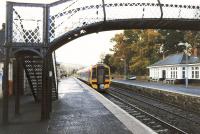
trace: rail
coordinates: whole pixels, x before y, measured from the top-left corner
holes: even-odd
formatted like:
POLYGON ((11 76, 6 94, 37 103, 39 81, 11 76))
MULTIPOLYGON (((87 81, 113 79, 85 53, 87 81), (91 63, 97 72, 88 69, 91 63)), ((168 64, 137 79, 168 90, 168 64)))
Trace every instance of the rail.
MULTIPOLYGON (((122 95, 122 93, 119 93, 116 88, 115 90, 114 88, 114 90, 110 89, 109 94, 109 95, 113 96, 119 100, 120 100, 121 103, 122 101, 124 106, 124 103, 128 103, 125 105, 130 105, 132 107, 136 107, 136 109, 140 109, 143 113, 143 110, 142 110, 135 105, 134 103, 134 106, 130 100, 136 100, 133 98, 130 98, 131 97, 127 95, 122 95), (131 99, 126 99, 129 98, 131 99)), ((172 125, 171 125, 168 123, 162 120, 155 117, 155 118, 159 120, 158 122, 162 122, 163 123, 159 124, 161 126, 155 129, 154 130, 158 132, 162 132, 162 133, 166 131, 166 132, 170 132, 171 134, 171 132, 175 133, 175 131, 179 131, 179 133, 187 133, 183 131, 172 125), (164 126, 166 127, 163 127, 164 126), (174 130, 171 130, 172 129, 174 130)), ((139 117, 138 119, 142 121, 143 122, 148 126, 149 125, 147 120, 150 120, 148 121, 153 122, 149 119, 146 118, 150 118, 145 115, 144 116, 144 118, 142 118, 143 116, 143 114, 139 113, 141 114, 137 114, 139 115, 140 115, 141 119, 139 117)), ((175 115, 178 116, 181 118, 187 119, 189 119, 185 117, 180 115, 175 115)), ((129 109, 128 111, 131 115, 132 111, 132 109, 131 108, 127 108, 129 109), (131 111, 129 111, 130 109, 131 111)), ((195 121, 193 120, 188 120, 191 122, 195 123, 195 121)), ((152 116, 151 114, 147 113, 147 116, 148 115, 152 116)), ((125 108, 126 111, 128 109, 126 108, 125 108)), ((149 105, 147 101, 146 103, 149 105)), ((146 114, 146 112, 144 112, 145 114, 146 114)), ((135 117, 137 118, 137 115, 135 117)), ((153 118, 155 116, 151 117, 153 118)), ((197 122, 196 122, 196 123, 200 124, 197 122)), ((157 108, 159 107, 158 105, 157 108)), ((152 107, 154 107, 153 105, 152 107)), ((167 112, 166 110, 165 112, 167 112)), ((135 115, 134 113, 133 115, 135 115)), ((123 109, 123 106, 122 107, 123 109)))

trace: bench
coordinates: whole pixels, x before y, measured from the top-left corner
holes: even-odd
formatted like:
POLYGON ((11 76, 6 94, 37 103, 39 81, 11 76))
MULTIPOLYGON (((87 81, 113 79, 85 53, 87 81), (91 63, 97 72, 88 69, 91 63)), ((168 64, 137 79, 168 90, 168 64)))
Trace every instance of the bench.
POLYGON ((160 80, 158 79, 152 79, 152 78, 148 81, 157 82, 160 80))
POLYGON ((164 79, 165 83, 170 84, 174 84, 176 79, 165 79, 165 81, 164 79))

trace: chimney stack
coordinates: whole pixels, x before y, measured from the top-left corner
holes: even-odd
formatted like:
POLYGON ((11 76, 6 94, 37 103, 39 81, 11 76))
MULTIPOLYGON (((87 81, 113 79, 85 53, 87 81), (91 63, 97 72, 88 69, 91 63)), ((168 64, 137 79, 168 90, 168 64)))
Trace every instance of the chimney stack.
POLYGON ((193 48, 192 54, 193 53, 192 55, 196 57, 200 57, 200 46, 195 46, 197 47, 193 48))

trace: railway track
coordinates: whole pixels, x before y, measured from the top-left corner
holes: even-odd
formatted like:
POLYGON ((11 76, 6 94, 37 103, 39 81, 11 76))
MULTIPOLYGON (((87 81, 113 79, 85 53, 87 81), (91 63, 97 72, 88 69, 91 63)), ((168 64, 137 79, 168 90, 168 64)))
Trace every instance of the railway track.
POLYGON ((168 104, 164 103, 161 101, 157 99, 152 98, 132 92, 128 89, 119 88, 115 88, 111 87, 110 90, 111 92, 118 93, 120 95, 124 95, 121 97, 125 96, 133 101, 134 99, 134 103, 139 102, 149 106, 152 107, 156 108, 158 110, 164 111, 164 112, 172 114, 179 118, 184 119, 190 122, 190 123, 192 122, 199 125, 199 130, 200 128, 200 119, 199 115, 193 114, 187 111, 185 111, 176 106, 172 104, 168 104))
MULTIPOLYGON (((160 134, 184 134, 188 133, 176 127, 175 126, 170 124, 165 121, 162 120, 156 116, 154 115, 156 114, 150 114, 150 113, 143 110, 136 105, 133 101, 135 101, 132 96, 127 95, 127 93, 120 91, 118 91, 120 90, 115 88, 115 91, 112 87, 109 91, 109 94, 104 94, 105 96, 126 111, 131 115, 133 116, 148 126, 156 132, 160 134)), ((149 104, 145 102, 147 106, 149 104)), ((179 117, 183 118, 185 117, 181 116, 179 117)), ((137 101, 139 101, 138 99, 137 101)), ((167 112, 166 110, 165 112, 167 112)))

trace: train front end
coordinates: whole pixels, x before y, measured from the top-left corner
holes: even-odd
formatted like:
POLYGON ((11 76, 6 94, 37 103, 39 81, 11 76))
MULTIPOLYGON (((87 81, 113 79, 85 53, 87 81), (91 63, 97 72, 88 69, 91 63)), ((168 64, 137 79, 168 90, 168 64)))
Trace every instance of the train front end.
POLYGON ((103 64, 98 64, 94 66, 93 66, 91 70, 92 73, 91 82, 92 87, 100 91, 106 91, 110 86, 111 81, 110 78, 111 78, 110 75, 110 69, 107 65, 103 64))

